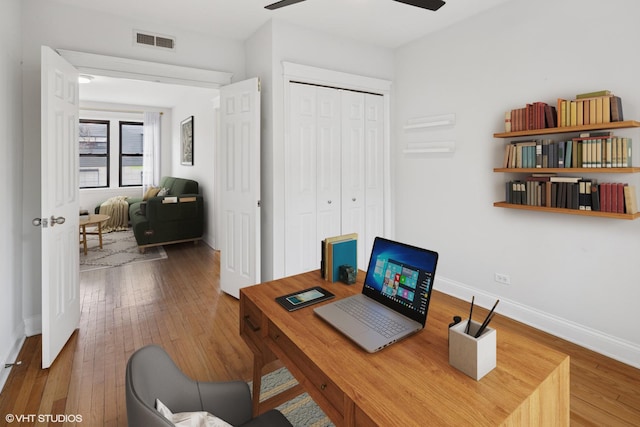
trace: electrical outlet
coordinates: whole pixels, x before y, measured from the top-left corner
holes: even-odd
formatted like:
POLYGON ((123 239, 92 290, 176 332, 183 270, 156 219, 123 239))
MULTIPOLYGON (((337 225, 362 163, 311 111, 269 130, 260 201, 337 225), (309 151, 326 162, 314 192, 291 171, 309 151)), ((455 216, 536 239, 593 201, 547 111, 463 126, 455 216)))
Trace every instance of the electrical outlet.
POLYGON ((511 285, 510 278, 508 275, 501 273, 495 273, 495 281, 502 284, 507 285, 511 285))

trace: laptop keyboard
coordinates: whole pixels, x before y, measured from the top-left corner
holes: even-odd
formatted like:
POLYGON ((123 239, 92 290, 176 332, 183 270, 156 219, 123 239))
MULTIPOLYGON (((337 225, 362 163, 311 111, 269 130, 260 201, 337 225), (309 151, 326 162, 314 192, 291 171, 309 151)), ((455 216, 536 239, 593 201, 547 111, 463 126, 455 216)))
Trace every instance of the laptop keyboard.
POLYGON ((409 329, 407 325, 397 321, 387 316, 383 313, 379 312, 364 304, 360 301, 353 298, 347 298, 335 302, 336 306, 379 333, 388 338, 409 329))

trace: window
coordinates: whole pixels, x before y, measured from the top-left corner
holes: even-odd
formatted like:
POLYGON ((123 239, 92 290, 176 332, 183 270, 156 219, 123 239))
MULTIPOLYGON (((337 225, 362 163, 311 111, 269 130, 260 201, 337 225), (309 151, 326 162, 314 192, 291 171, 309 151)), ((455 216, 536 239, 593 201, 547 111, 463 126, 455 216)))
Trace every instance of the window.
POLYGON ((119 123, 120 133, 120 187, 131 186, 142 186, 143 157, 143 123, 139 122, 126 122, 122 121, 119 123))
POLYGON ((80 170, 79 177, 80 188, 100 188, 109 186, 109 144, 110 140, 109 121, 89 120, 80 120, 79 127, 79 166, 80 170))

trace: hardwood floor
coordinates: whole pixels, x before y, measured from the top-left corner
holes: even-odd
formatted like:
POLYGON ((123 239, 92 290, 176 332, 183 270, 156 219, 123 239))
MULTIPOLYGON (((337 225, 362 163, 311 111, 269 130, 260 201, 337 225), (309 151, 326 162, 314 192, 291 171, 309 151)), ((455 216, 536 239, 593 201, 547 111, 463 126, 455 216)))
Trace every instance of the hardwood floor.
MULTIPOLYGON (((165 247, 169 259, 81 273, 82 314, 80 327, 49 370, 40 370, 40 336, 27 338, 19 357, 23 363, 13 369, 0 397, 0 425, 42 425, 34 415, 42 414, 81 415, 83 421, 78 426, 123 426, 127 425, 124 386, 124 374, 127 359, 135 349, 150 343, 163 345, 188 376, 202 380, 250 379, 252 366, 251 353, 238 334, 238 301, 219 290, 219 254, 203 244, 195 245, 188 243, 165 247), (6 414, 34 416, 32 422, 6 424, 6 414)), ((571 356, 571 423, 575 426, 640 426, 640 371, 608 358, 526 326, 517 324, 523 333, 542 344, 559 350, 571 356)), ((494 324, 517 322, 497 316, 494 324)), ((51 425, 74 425, 60 422, 51 425)))

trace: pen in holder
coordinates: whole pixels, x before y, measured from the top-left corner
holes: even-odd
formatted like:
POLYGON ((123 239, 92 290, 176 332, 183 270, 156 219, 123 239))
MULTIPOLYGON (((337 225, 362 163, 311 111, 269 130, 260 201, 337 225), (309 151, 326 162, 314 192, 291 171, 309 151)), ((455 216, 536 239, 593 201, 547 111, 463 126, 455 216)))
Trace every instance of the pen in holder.
POLYGON ((487 327, 482 332, 476 339, 475 335, 482 325, 473 321, 469 324, 469 333, 465 332, 469 321, 463 321, 454 325, 449 328, 449 363, 456 368, 474 379, 479 380, 489 372, 496 367, 496 339, 497 333, 495 329, 487 327))

